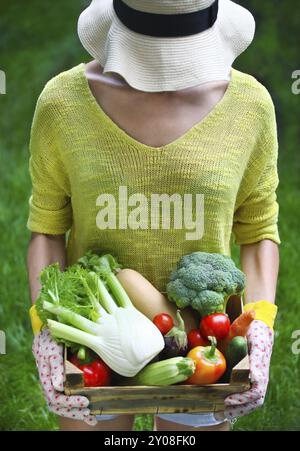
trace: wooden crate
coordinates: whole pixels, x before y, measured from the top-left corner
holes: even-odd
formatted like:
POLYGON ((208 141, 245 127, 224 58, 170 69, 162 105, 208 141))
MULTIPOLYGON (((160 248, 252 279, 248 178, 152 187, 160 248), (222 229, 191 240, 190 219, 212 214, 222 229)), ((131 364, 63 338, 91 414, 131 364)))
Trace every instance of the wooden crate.
MULTIPOLYGON (((224 411, 224 399, 230 394, 247 391, 250 387, 249 374, 249 361, 248 356, 239 363, 232 371, 229 383, 221 384, 214 384, 202 386, 190 385, 156 386, 114 386, 94 388, 84 387, 82 371, 77 368, 67 360, 65 352, 65 395, 82 395, 87 397, 90 401, 91 414, 126 414, 149 413, 153 414, 164 413, 185 413, 208 412, 224 411)), ((227 313, 232 321, 242 313, 242 306, 241 299, 237 297, 232 297, 228 303, 227 313)))

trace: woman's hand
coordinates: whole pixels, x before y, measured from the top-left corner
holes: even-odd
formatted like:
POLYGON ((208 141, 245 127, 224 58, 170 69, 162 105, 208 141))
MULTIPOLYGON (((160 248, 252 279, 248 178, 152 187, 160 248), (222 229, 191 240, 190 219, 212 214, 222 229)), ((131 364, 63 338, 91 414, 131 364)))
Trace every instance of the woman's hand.
POLYGON ((273 332, 263 321, 256 320, 251 323, 247 336, 249 350, 250 366, 250 376, 252 384, 252 388, 248 391, 244 393, 231 395, 225 399, 226 410, 225 411, 225 417, 230 420, 239 417, 246 415, 263 405, 267 389, 269 378, 269 369, 273 344, 273 332))
POLYGON ((35 336, 32 348, 39 374, 42 386, 49 409, 54 413, 60 416, 67 417, 76 420, 83 420, 88 424, 93 426, 97 424, 95 416, 90 415, 90 410, 88 409, 89 401, 86 397, 78 396, 66 396, 62 394, 63 390, 64 371, 63 356, 63 347, 55 342, 51 337, 49 329, 45 328, 39 334, 35 336))

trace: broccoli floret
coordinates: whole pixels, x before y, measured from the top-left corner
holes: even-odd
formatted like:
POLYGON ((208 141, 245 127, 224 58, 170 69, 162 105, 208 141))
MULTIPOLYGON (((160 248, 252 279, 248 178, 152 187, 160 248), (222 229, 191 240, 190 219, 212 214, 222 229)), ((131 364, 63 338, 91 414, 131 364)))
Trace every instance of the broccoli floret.
POLYGON ((208 290, 205 290, 198 293, 197 295, 192 301, 191 305, 193 309, 201 313, 202 317, 210 315, 214 313, 222 313, 224 310, 224 298, 222 294, 217 292, 208 290))
POLYGON ((189 306, 191 301, 191 297, 195 297, 197 296, 197 292, 196 291, 186 287, 179 278, 178 279, 171 281, 167 284, 167 290, 169 298, 176 303, 177 307, 181 309, 185 308, 189 306))
POLYGON ((245 285, 245 276, 243 272, 238 269, 233 261, 230 257, 214 253, 195 252, 191 254, 183 256, 178 263, 176 270, 171 273, 169 282, 167 285, 167 293, 170 300, 176 303, 177 307, 184 308, 190 306, 199 312, 201 316, 206 316, 210 314, 225 312, 227 301, 231 295, 242 295, 245 285))

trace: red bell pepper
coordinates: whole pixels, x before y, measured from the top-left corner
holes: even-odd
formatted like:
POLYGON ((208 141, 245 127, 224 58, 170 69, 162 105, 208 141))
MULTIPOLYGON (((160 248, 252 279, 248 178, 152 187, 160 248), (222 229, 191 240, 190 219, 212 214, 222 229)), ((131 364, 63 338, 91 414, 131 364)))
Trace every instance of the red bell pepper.
POLYGON ((72 363, 83 372, 84 382, 85 387, 93 387, 106 386, 110 385, 111 377, 111 370, 102 360, 98 358, 89 363, 82 364, 76 355, 72 355, 69 360, 72 363))

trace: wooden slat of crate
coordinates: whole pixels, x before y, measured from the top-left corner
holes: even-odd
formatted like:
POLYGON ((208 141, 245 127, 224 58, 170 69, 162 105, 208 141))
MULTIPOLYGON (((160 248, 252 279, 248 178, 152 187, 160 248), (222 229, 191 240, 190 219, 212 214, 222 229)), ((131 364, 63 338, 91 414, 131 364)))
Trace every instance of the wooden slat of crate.
POLYGON ((135 388, 131 386, 131 395, 120 397, 115 394, 111 397, 99 396, 94 397, 89 393, 80 393, 89 397, 91 403, 90 406, 92 413, 99 414, 99 412, 112 414, 123 413, 155 413, 200 412, 208 412, 224 410, 224 404, 223 400, 230 394, 242 391, 240 386, 231 386, 226 389, 220 387, 219 393, 210 393, 206 390, 198 391, 198 397, 195 392, 191 397, 185 395, 181 398, 176 391, 173 396, 159 395, 156 396, 147 390, 139 391, 135 388))
POLYGON ((243 391, 249 388, 248 384, 241 385, 225 384, 217 384, 209 386, 192 386, 188 385, 159 387, 141 386, 143 387, 106 387, 102 389, 86 389, 66 390, 66 393, 70 395, 80 394, 89 398, 91 403, 90 406, 92 413, 96 414, 103 413, 117 414, 118 413, 152 413, 205 412, 209 412, 219 410, 224 410, 224 405, 223 400, 230 394, 243 391))
POLYGON ((217 410, 224 410, 224 406, 223 399, 230 394, 240 390, 240 385, 236 389, 232 386, 226 390, 222 387, 219 388, 219 393, 209 393, 203 386, 203 390, 198 390, 190 396, 183 392, 181 395, 174 389, 172 394, 165 393, 160 389, 149 387, 142 388, 130 387, 130 397, 123 393, 123 396, 119 396, 112 392, 110 396, 94 396, 90 393, 80 393, 89 397, 91 402, 90 407, 93 414, 105 413, 115 414, 122 413, 166 413, 211 412, 217 410), (197 395, 202 397, 199 399, 197 395), (203 395, 206 397, 203 400, 203 395))
POLYGON ((150 400, 161 400, 174 399, 174 397, 189 400, 194 400, 197 396, 201 396, 205 395, 205 398, 214 401, 220 399, 221 396, 226 396, 240 390, 248 388, 248 383, 242 384, 219 384, 199 386, 195 385, 152 386, 126 386, 118 387, 112 386, 100 388, 86 388, 70 389, 66 388, 65 393, 68 395, 76 395, 81 394, 84 396, 88 396, 95 401, 109 401, 126 399, 127 400, 135 400, 140 397, 146 397, 150 400))
POLYGON ((181 403, 176 401, 169 404, 164 405, 161 401, 159 406, 157 405, 150 406, 146 406, 142 399, 140 405, 138 401, 135 405, 128 406, 128 404, 125 404, 124 407, 119 403, 114 408, 111 404, 107 408, 101 403, 91 403, 90 405, 91 413, 95 415, 108 414, 142 414, 185 413, 202 413, 219 412, 224 411, 224 403, 211 403, 207 402, 200 405, 197 403, 188 402, 181 403))

